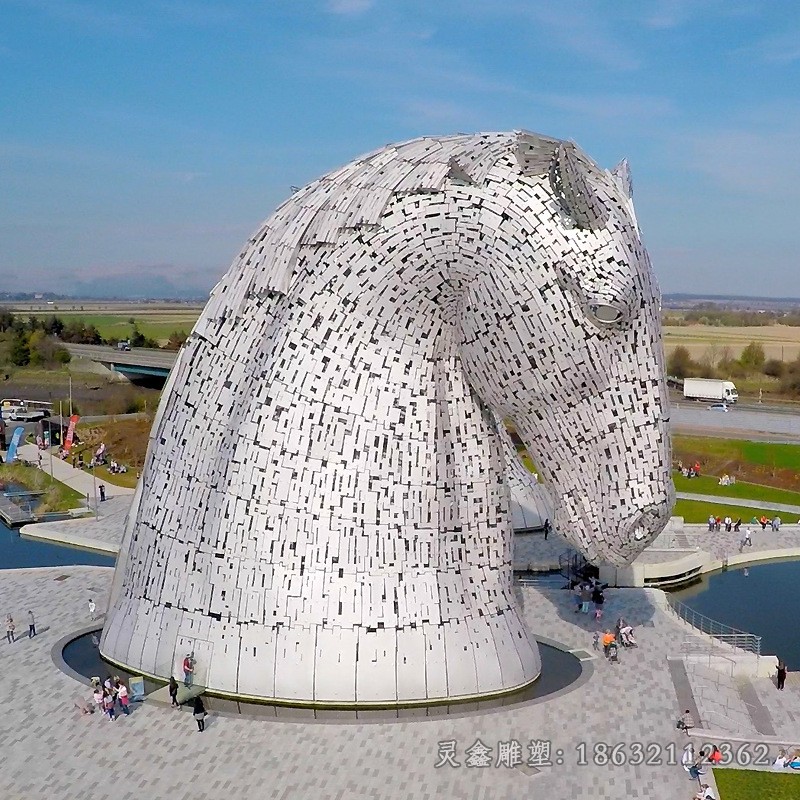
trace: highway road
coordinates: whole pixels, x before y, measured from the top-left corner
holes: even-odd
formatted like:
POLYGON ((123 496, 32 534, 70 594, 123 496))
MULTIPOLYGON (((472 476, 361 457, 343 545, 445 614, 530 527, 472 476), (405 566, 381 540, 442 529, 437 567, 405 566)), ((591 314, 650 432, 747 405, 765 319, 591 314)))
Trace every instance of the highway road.
MULTIPOLYGON (((745 402, 730 407, 728 413, 710 410, 706 404, 678 399, 674 394, 671 415, 673 429, 678 432, 695 433, 707 433, 711 435, 749 438, 772 441, 800 442, 800 409, 745 402)), ((74 357, 80 357, 104 363, 166 369, 171 369, 177 357, 177 352, 153 349, 135 348, 130 351, 119 351, 115 348, 104 346, 66 344, 67 348, 74 357)))
POLYGON ((711 410, 706 406, 693 403, 677 403, 672 406, 671 417, 673 430, 680 433, 707 433, 711 435, 777 442, 800 443, 800 413, 782 408, 772 408, 745 406, 733 406, 726 412, 711 410))
POLYGON ((171 369, 175 362, 177 353, 173 351, 143 348, 134 348, 129 351, 121 351, 113 347, 107 346, 64 343, 66 348, 74 358, 84 358, 102 363, 111 363, 121 365, 139 366, 163 369, 171 369))

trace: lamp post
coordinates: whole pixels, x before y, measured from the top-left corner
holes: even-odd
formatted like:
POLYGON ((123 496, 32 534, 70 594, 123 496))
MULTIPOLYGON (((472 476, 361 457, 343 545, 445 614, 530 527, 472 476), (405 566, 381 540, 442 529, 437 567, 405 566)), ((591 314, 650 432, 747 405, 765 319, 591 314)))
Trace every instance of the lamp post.
POLYGON ((97 495, 97 486, 96 477, 95 466, 93 463, 92 468, 93 481, 94 501, 96 521, 99 521, 99 507, 97 495))
POLYGON ((73 414, 72 389, 72 379, 70 373, 69 378, 69 412, 71 418, 73 414))
POLYGON ((64 444, 64 437, 63 414, 63 401, 61 398, 59 401, 59 410, 60 432, 60 448, 63 448, 64 444))

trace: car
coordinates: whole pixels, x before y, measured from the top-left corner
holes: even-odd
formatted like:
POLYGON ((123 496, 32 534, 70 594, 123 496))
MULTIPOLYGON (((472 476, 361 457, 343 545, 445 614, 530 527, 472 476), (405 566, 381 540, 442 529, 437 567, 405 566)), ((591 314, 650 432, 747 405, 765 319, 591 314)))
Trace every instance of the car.
POLYGON ((728 412, 728 407, 726 403, 716 403, 708 406, 708 410, 726 412, 728 412))
POLYGON ((39 410, 19 409, 15 409, 8 413, 6 418, 12 421, 29 422, 37 422, 46 417, 45 411, 39 410))

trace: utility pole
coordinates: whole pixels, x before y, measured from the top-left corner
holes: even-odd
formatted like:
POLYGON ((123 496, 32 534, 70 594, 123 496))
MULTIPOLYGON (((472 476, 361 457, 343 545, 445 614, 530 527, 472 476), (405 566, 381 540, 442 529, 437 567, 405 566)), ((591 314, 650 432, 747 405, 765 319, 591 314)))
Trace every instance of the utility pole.
POLYGON ((70 373, 69 378, 69 412, 71 418, 73 414, 72 388, 72 378, 70 373))
POLYGON ((99 508, 97 494, 97 487, 95 467, 93 464, 92 468, 93 482, 94 502, 96 521, 99 521, 99 508))

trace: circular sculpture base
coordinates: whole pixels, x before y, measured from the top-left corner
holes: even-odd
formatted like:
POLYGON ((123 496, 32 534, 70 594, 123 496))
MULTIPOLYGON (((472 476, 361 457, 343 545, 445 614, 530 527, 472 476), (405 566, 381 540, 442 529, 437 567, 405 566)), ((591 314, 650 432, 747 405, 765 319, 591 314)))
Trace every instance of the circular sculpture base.
MULTIPOLYGON (((537 642, 541 656, 542 672, 537 678, 520 687, 486 696, 453 698, 415 703, 376 704, 364 706, 286 702, 228 696, 209 690, 204 692, 207 706, 218 714, 263 719, 292 721, 381 722, 448 716, 460 716, 488 713, 543 702, 579 687, 588 680, 592 672, 591 662, 582 661, 557 643, 548 640, 537 642)), ((105 675, 114 670, 122 673, 123 678, 142 673, 103 658, 92 638, 100 635, 98 630, 65 637, 53 648, 53 658, 59 668, 78 679, 105 675)), ((164 685, 164 681, 153 676, 141 676, 146 678, 147 691, 153 691, 164 685)))

